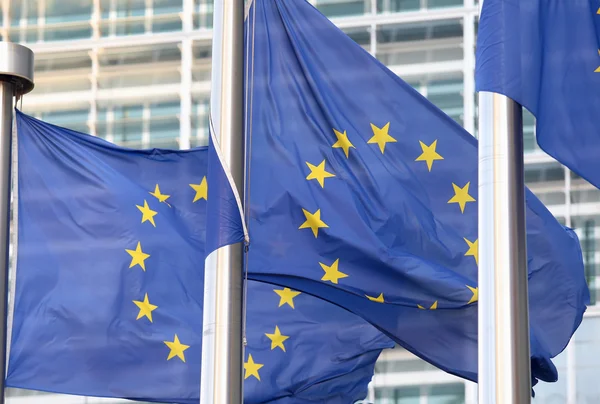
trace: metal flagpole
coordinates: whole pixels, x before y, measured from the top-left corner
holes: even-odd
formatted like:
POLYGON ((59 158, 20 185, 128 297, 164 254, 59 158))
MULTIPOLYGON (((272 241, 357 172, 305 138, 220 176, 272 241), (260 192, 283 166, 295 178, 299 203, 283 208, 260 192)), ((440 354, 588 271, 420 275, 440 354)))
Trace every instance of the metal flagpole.
POLYGON ((523 149, 522 126, 522 107, 511 99, 497 93, 481 92, 479 96, 479 249, 479 300, 478 323, 479 345, 478 349, 479 389, 479 404, 525 404, 531 401, 530 353, 528 301, 523 149))
MULTIPOLYGON (((7 322, 8 290, 9 244, 9 235, 11 188, 11 151, 13 112, 15 98, 31 91, 34 86, 33 78, 34 62, 33 52, 28 48, 17 44, 6 42, 0 42, 0 313, 2 320, 0 324, 0 337, 2 345, 0 361, 6 372, 7 354, 7 322)), ((5 377, 1 377, 0 382, 0 404, 4 404, 5 377)))
MULTIPOLYGON (((239 243, 218 249, 207 257, 205 268, 205 284, 200 402, 204 404, 241 404, 243 400, 242 379, 243 356, 242 337, 242 271, 243 245, 239 243)), ((244 0, 216 0, 214 4, 213 43, 212 52, 211 115, 215 137, 218 143, 224 163, 228 165, 239 194, 243 196, 244 155, 243 110, 244 0)))

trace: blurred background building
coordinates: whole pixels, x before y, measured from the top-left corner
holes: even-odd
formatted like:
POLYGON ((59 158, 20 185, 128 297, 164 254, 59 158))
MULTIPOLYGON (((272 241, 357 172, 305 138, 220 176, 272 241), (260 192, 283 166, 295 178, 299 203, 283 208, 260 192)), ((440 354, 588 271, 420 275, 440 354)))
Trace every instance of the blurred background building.
MULTIPOLYGON (((2 39, 25 44, 36 52, 35 90, 24 98, 21 110, 46 121, 98 136, 119 144, 135 148, 186 148, 206 144, 211 62, 212 0, 0 0, 0 31, 2 39)), ((474 90, 475 46, 479 6, 477 0, 309 0, 351 37, 473 134, 477 135, 477 100, 474 90)), ((600 261, 600 192, 542 152, 536 145, 533 116, 525 112, 525 178, 527 184, 561 222, 576 229, 581 240, 593 304, 598 292, 596 261, 600 261)), ((397 348, 383 353, 377 365, 368 400, 380 404, 474 404, 477 400, 476 386, 437 370, 404 350, 397 348)), ((571 345, 555 360, 561 377, 558 383, 537 385, 535 403, 554 403, 583 404, 600 402, 600 383, 596 382, 600 367, 600 309, 591 306, 571 345)), ((12 389, 7 392, 11 404, 46 403, 69 404, 117 403, 123 400, 70 397, 12 389)))

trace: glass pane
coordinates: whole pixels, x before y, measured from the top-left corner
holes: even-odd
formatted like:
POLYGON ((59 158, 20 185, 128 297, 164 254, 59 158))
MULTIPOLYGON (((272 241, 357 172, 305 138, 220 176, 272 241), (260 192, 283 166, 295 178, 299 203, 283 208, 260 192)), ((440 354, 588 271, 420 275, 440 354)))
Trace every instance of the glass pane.
POLYGON ((315 5, 322 13, 328 17, 332 17, 356 15, 361 15, 370 12, 370 0, 316 0, 315 5))
POLYGON ((600 343, 600 318, 590 318, 584 320, 575 335, 576 365, 576 375, 577 397, 576 402, 579 404, 595 404, 600 402, 600 385, 598 382, 598 374, 600 374, 600 343))
POLYGON ((383 360, 376 363, 375 369, 375 373, 393 373, 412 372, 419 371, 436 370, 437 368, 427 362, 417 358, 410 358, 402 360, 383 360))
POLYGON ((86 21, 90 19, 92 14, 92 2, 84 1, 47 0, 46 1, 46 24, 59 23, 78 21, 86 21))
POLYGON ((89 38, 92 37, 92 29, 88 22, 80 22, 82 23, 77 23, 46 25, 44 29, 40 33, 44 36, 39 38, 40 40, 49 41, 67 41, 77 39, 89 38))
POLYGON ((420 0, 377 0, 377 11, 381 13, 392 12, 397 12, 412 11, 420 9, 420 0))
POLYGON ((427 88, 427 97, 430 101, 460 124, 462 125, 463 101, 463 85, 462 80, 439 80, 429 82, 427 88))
POLYGON ((600 230, 599 226, 600 222, 600 215, 583 215, 579 216, 574 214, 571 225, 575 230, 579 238, 581 244, 585 268, 586 279, 590 290, 590 304, 596 304, 597 300, 599 284, 599 275, 597 270, 598 256, 600 249, 600 230))
POLYGON ((36 0, 22 0, 18 1, 10 1, 11 7, 10 13, 11 15, 11 26, 19 26, 22 22, 26 22, 26 25, 33 25, 37 24, 38 16, 38 9, 36 0))
POLYGON ((153 104, 150 107, 150 114, 151 118, 149 123, 150 135, 149 147, 179 149, 179 145, 178 141, 180 133, 180 123, 178 117, 180 110, 180 103, 177 101, 153 104))
POLYGON ((213 18, 213 0, 194 0, 195 3, 194 8, 195 11, 194 16, 194 28, 212 28, 213 18))
POLYGON ((181 52, 177 42, 168 44, 152 45, 127 48, 108 49, 99 56, 100 65, 98 83, 100 89, 107 88, 117 88, 136 87, 156 84, 179 83, 180 79, 179 66, 180 68, 181 52))
POLYGON ((461 6, 463 5, 463 0, 427 0, 427 4, 428 8, 454 7, 461 6))
POLYGON ((64 127, 87 134, 89 131, 87 123, 89 115, 89 109, 80 109, 78 110, 73 110, 49 112, 42 113, 40 119, 49 123, 64 127))
POLYGON ((129 0, 125 1, 117 0, 119 1, 109 0, 100 0, 101 16, 103 18, 108 18, 111 11, 116 12, 117 17, 121 17, 142 16, 145 14, 146 5, 145 4, 145 0, 129 0))
POLYGON ((539 152, 540 150, 535 138, 535 118, 527 109, 523 108, 523 125, 524 147, 524 153, 539 152))
POLYGON ((384 387, 384 388, 375 388, 375 404, 419 404, 421 395, 420 388, 418 387, 384 387))
POLYGON ((169 14, 168 18, 164 18, 156 19, 152 22, 151 28, 152 26, 151 31, 156 33, 160 32, 164 32, 181 31, 182 29, 182 21, 179 14, 169 14))
POLYGON ((192 74, 193 81, 198 82, 203 82, 210 81, 211 69, 212 66, 211 61, 212 48, 211 42, 205 41, 197 41, 192 44, 193 59, 192 74))
POLYGON ((415 24, 395 24, 378 26, 376 34, 378 44, 376 57, 386 65, 400 65, 437 62, 455 60, 461 60, 463 56, 463 28, 460 20, 445 20, 439 21, 415 24))
POLYGON ((208 145, 208 136, 209 134, 208 129, 209 99, 205 98, 194 98, 193 101, 192 128, 191 147, 206 146, 208 145))
POLYGON ((460 383, 461 384, 438 385, 430 386, 426 388, 427 392, 427 404, 465 404, 465 389, 464 384, 460 383))
POLYGON ((143 148, 142 142, 143 124, 143 106, 137 105, 133 106, 115 107, 114 109, 113 138, 115 143, 124 146, 132 148, 143 148))
POLYGON ((365 28, 353 28, 349 29, 344 29, 344 32, 358 44, 362 46, 368 50, 370 45, 370 33, 369 29, 365 28))
POLYGON ((563 205, 566 199, 564 189, 564 169, 559 163, 542 163, 540 164, 526 164, 524 173, 525 183, 529 188, 542 202, 548 206, 555 205, 563 205))
POLYGON ((153 0, 153 14, 157 15, 162 14, 178 13, 183 11, 183 0, 153 0))

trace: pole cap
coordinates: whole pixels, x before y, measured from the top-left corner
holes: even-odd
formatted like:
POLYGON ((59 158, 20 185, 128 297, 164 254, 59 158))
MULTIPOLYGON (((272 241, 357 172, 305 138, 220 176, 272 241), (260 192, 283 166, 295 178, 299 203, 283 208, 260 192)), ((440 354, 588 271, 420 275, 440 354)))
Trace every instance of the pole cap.
POLYGON ((22 45, 9 42, 0 42, 0 81, 15 83, 16 95, 22 95, 28 93, 34 89, 34 54, 32 50, 22 45))

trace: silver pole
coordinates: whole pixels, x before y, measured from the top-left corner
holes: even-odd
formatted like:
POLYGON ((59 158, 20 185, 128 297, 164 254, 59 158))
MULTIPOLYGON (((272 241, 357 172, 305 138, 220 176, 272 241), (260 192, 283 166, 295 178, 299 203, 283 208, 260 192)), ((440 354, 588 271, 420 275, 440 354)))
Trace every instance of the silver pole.
MULTIPOLYGON (((243 248, 242 243, 220 248, 207 258, 205 268, 205 284, 200 402, 204 404, 241 404, 243 400, 242 370, 243 366, 242 331, 242 266, 243 248)), ((239 193, 243 195, 244 155, 243 110, 244 0, 217 0, 214 4, 214 12, 212 60, 211 115, 215 137, 225 162, 229 167, 239 193)))
MULTIPOLYGON (((31 50, 21 45, 5 42, 0 42, 0 314, 2 321, 0 321, 0 339, 2 346, 0 357, 0 363, 4 366, 2 374, 6 375, 7 351, 7 324, 9 249, 11 185, 11 151, 14 96, 26 94, 33 89, 33 76, 34 56, 31 50)), ((0 377, 0 404, 4 404, 5 377, 0 377)))
POLYGON ((479 358, 478 362, 479 376, 479 404, 525 404, 531 402, 531 389, 526 245, 523 148, 522 129, 522 107, 511 99, 496 93, 480 92, 479 97, 479 244, 480 248, 479 263, 479 358))

